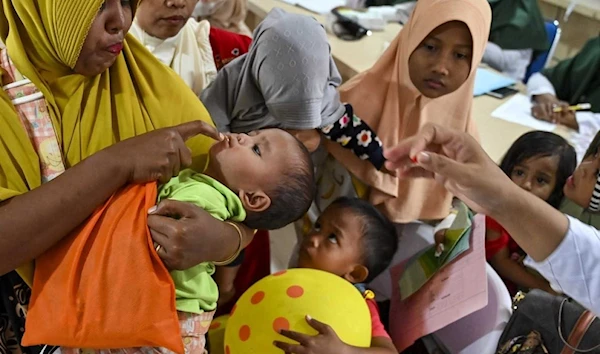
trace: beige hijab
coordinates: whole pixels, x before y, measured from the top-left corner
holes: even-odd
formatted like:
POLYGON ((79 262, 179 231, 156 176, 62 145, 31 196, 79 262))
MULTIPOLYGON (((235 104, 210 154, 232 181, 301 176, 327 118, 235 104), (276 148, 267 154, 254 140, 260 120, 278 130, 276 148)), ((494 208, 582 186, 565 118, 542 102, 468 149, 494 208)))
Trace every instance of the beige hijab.
POLYGON ((186 24, 176 36, 165 40, 154 37, 144 31, 135 19, 129 32, 140 41, 148 50, 164 64, 172 68, 194 92, 198 96, 215 78, 217 74, 217 69, 214 61, 213 54, 209 39, 210 29, 210 24, 206 21, 197 22, 193 19, 189 19, 186 24))
MULTIPOLYGON (((412 136, 426 123, 434 123, 475 134, 474 123, 471 118, 472 96, 476 68, 482 57, 489 33, 491 13, 487 0, 419 0, 410 20, 373 67, 355 77, 340 88, 341 101, 352 103, 355 113, 375 130, 386 147, 394 146, 405 138, 412 136), (473 53, 471 71, 467 80, 457 91, 436 99, 428 99, 417 90, 410 80, 408 65, 409 57, 427 35, 440 25, 455 20, 463 22, 468 26, 473 38, 473 53)), ((448 215, 452 197, 443 187, 431 180, 423 179, 398 179, 378 171, 368 162, 362 161, 350 152, 337 144, 327 143, 329 152, 352 173, 370 187, 369 200, 381 208, 392 221, 400 223, 423 219, 428 220, 444 218, 448 215)))
MULTIPOLYGON (((216 8, 215 12, 208 16, 208 20, 213 26, 237 33, 252 37, 252 33, 245 23, 248 10, 247 0, 218 0, 222 3, 216 8)), ((207 2, 211 0, 202 0, 200 1, 207 2)))

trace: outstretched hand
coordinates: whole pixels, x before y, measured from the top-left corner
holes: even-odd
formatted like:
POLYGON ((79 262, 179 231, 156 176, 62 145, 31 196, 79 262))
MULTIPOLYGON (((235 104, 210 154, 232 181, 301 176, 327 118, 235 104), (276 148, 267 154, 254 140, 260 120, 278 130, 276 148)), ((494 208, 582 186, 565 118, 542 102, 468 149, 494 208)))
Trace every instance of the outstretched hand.
POLYGON ((181 170, 192 164, 192 153, 185 143, 188 139, 198 135, 204 135, 219 141, 225 138, 214 127, 202 121, 192 121, 172 127, 155 130, 120 142, 104 150, 112 161, 117 161, 127 174, 127 182, 134 183, 145 183, 155 181, 166 183, 174 176, 178 175, 181 170))
POLYGON ((433 178, 453 194, 478 212, 488 213, 498 207, 496 197, 505 188, 512 185, 509 179, 489 157, 477 142, 469 134, 431 124, 424 126, 418 134, 401 142, 395 147, 384 152, 387 161, 385 166, 390 170, 396 170, 399 178, 416 178, 420 177, 433 178))

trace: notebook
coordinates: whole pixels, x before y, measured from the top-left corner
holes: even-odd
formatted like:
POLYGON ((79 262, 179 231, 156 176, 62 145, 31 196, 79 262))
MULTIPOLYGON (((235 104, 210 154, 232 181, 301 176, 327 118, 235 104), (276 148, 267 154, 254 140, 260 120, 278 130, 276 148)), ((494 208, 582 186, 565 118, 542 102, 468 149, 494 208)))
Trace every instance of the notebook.
POLYGON ((474 89, 474 97, 479 96, 498 89, 514 85, 517 82, 513 79, 505 76, 489 69, 481 68, 477 68, 474 89))

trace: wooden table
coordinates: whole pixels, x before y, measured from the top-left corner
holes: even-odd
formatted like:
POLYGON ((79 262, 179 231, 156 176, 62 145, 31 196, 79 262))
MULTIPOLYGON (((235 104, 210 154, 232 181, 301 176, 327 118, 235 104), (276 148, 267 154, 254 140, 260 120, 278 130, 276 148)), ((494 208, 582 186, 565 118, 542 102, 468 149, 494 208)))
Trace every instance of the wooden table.
MULTIPOLYGON (((579 1, 573 10, 573 12, 595 20, 600 20, 600 0, 579 0, 579 1)), ((541 2, 561 8, 566 10, 570 4, 571 0, 540 0, 541 2)))
MULTIPOLYGON (((371 67, 377 60, 383 52, 387 45, 393 40, 403 26, 396 24, 388 24, 385 31, 375 32, 370 36, 357 41, 345 41, 338 38, 332 34, 328 34, 329 42, 331 46, 332 54, 344 81, 371 67)), ((320 22, 325 24, 325 16, 315 14, 299 7, 288 4, 282 1, 274 0, 248 0, 249 15, 246 22, 251 29, 254 29, 259 22, 266 16, 269 11, 275 7, 281 8, 291 13, 305 14, 314 17, 320 22)))
MULTIPOLYGON (((375 63, 382 53, 386 44, 392 41, 402 27, 397 24, 388 24, 384 32, 374 32, 372 36, 356 41, 344 41, 331 34, 329 36, 333 56, 344 79, 346 80, 369 68, 375 63)), ((487 96, 474 97, 472 114, 477 124, 482 145, 485 150, 494 160, 498 162, 511 145, 518 137, 531 129, 527 127, 491 117, 491 113, 508 99, 501 100, 487 96)), ((250 28, 254 28, 266 15, 273 7, 279 7, 289 12, 309 15, 314 17, 323 24, 325 21, 324 16, 317 15, 301 8, 276 0, 248 0, 249 14, 247 22, 250 28)), ((567 129, 558 129, 557 133, 567 136, 567 129)), ((520 89, 525 89, 521 85, 520 89)))

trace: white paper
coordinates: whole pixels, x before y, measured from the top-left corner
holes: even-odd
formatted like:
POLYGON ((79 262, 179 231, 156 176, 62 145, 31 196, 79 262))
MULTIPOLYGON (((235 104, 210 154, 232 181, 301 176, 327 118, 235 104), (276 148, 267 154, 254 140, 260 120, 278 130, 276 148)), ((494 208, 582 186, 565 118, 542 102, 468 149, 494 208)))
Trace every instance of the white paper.
POLYGON ((580 164, 590 144, 600 129, 600 114, 596 114, 591 112, 577 112, 576 116, 579 127, 579 132, 573 132, 570 138, 570 142, 575 148, 577 155, 578 162, 580 164))
POLYGON ((496 109, 492 114, 492 117, 529 127, 535 130, 547 131, 550 132, 555 130, 557 124, 554 124, 539 120, 533 117, 531 113, 532 104, 530 100, 527 96, 520 94, 516 94, 509 100, 496 109))
POLYGON ((346 6, 346 0, 281 0, 287 3, 294 4, 305 9, 318 14, 327 14, 333 9, 340 6, 346 6))

